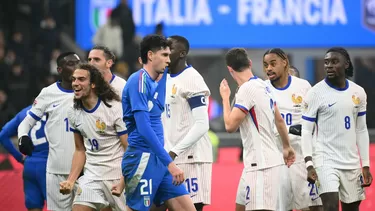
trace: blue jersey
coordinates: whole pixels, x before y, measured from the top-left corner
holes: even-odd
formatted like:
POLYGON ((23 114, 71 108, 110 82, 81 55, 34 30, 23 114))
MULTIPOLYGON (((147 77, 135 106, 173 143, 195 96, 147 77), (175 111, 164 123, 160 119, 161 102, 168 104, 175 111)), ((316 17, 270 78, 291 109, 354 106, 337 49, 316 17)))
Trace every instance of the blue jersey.
MULTIPOLYGON (((22 159, 22 154, 16 150, 10 139, 10 137, 16 136, 18 127, 23 120, 26 116, 28 111, 30 110, 31 106, 28 106, 22 110, 10 121, 3 127, 0 136, 0 140, 8 152, 12 154, 13 157, 20 162, 22 159)), ((47 159, 49 146, 46 138, 44 129, 46 122, 47 118, 45 114, 41 120, 37 122, 33 128, 29 131, 29 136, 32 140, 35 147, 32 155, 27 159, 38 158, 43 158, 47 159)))
POLYGON ((161 119, 161 115, 164 110, 165 98, 166 76, 168 74, 164 74, 161 80, 157 82, 151 78, 149 75, 143 68, 130 76, 124 89, 122 98, 123 108, 123 119, 128 130, 128 140, 129 146, 147 152, 151 152, 150 148, 137 130, 134 116, 134 112, 139 111, 148 111, 152 128, 156 134, 161 145, 164 146, 163 128, 161 119))

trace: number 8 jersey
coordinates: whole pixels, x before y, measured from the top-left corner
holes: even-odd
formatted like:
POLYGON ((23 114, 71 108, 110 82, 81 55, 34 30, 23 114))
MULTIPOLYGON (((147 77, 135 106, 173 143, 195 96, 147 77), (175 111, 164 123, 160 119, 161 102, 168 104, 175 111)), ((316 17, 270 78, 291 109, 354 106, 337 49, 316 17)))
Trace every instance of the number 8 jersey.
POLYGON ((317 137, 313 159, 316 167, 324 165, 339 169, 355 169, 360 168, 360 159, 357 148, 357 142, 356 128, 357 118, 366 114, 367 97, 363 88, 351 81, 347 80, 345 88, 338 89, 334 87, 325 79, 316 84, 307 94, 304 105, 303 120, 317 123, 317 137))
MULTIPOLYGON (((272 92, 277 103, 277 106, 284 120, 289 132, 289 127, 293 125, 302 124, 303 101, 308 91, 310 90, 311 86, 309 82, 305 80, 289 75, 288 79, 288 83, 285 87, 281 88, 275 88, 268 79, 267 82, 272 90, 272 92)), ((289 140, 296 154, 296 162, 303 160, 301 145, 301 137, 289 134, 289 140)))

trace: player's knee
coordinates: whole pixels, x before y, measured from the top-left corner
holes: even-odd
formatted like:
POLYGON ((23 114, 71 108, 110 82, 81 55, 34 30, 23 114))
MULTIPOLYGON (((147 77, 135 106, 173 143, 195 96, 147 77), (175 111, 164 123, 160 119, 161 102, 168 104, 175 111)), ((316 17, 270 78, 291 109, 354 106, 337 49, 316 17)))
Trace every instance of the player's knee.
POLYGON ((202 203, 196 203, 194 204, 196 211, 202 211, 204 206, 204 204, 202 203))

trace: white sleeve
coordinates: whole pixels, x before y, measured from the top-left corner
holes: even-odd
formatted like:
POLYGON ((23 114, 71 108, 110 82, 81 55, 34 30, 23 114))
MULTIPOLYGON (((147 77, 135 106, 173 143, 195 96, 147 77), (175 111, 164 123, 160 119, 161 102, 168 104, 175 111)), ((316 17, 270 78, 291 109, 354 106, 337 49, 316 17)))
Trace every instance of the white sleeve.
POLYGON ((359 110, 356 123, 356 141, 361 159, 362 165, 363 166, 370 166, 369 151, 369 146, 370 142, 369 137, 366 121, 366 114, 367 98, 366 94, 363 89, 362 97, 361 95, 359 110))
POLYGON ((206 96, 206 97, 210 96, 210 91, 203 78, 198 73, 192 77, 189 77, 190 80, 185 80, 182 88, 182 92, 181 94, 183 98, 189 99, 195 96, 202 95, 206 96))
POLYGON ((19 138, 28 134, 30 130, 36 123, 36 122, 41 120, 48 105, 48 99, 47 92, 46 88, 44 88, 37 97, 34 101, 32 108, 28 111, 28 115, 25 118, 20 124, 18 128, 18 138, 19 138))
POLYGON ((251 88, 251 85, 248 83, 244 84, 239 88, 239 89, 235 97, 236 100, 235 101, 234 107, 236 107, 240 109, 242 111, 247 114, 251 108, 255 105, 254 98, 254 92, 251 88))
POLYGON ((315 92, 313 92, 310 90, 305 98, 304 105, 304 109, 302 119, 303 119, 302 124, 302 136, 301 145, 302 151, 304 158, 309 157, 307 156, 312 156, 312 150, 313 132, 315 124, 316 118, 319 108, 319 100, 315 92))
POLYGON ((115 119, 114 126, 116 131, 119 137, 120 136, 126 134, 127 134, 127 129, 124 121, 123 120, 122 116, 123 114, 122 110, 122 106, 121 102, 117 102, 117 101, 112 104, 113 106, 112 111, 114 111, 114 115, 113 113, 115 119))
POLYGON ((206 133, 208 132, 209 128, 209 124, 208 111, 206 106, 200 106, 193 109, 192 108, 192 113, 194 120, 194 124, 193 126, 186 135, 183 140, 170 150, 170 151, 174 152, 177 156, 179 155, 192 146, 206 133))

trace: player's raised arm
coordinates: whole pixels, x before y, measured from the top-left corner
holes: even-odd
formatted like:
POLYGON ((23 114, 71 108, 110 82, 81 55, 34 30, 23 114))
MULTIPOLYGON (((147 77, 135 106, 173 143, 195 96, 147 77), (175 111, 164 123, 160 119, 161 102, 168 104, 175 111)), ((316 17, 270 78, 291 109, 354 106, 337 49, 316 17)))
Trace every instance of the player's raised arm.
MULTIPOLYGON (((241 102, 241 98, 237 99, 235 104, 232 110, 231 110, 229 97, 230 97, 231 92, 227 82, 226 79, 223 79, 220 85, 220 92, 223 102, 222 100, 223 106, 223 114, 226 131, 230 133, 236 132, 239 127, 241 123, 245 118, 249 111, 251 107, 246 105, 242 105, 241 102)), ((247 99, 250 100, 252 99, 247 99)))

